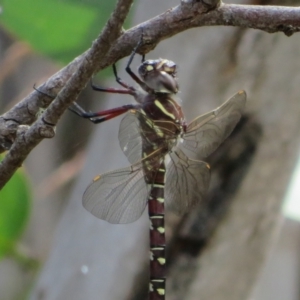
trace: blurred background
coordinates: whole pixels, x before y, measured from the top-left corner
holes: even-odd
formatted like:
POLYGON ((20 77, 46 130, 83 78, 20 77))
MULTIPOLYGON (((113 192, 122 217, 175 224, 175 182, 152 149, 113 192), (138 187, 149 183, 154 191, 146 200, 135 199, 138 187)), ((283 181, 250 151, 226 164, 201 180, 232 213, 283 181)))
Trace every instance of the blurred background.
MULTIPOLYGON (((300 37, 296 34, 288 38, 281 33, 269 34, 257 30, 223 27, 203 27, 188 30, 160 43, 146 58, 164 57, 177 62, 182 104, 188 122, 199 115, 217 107, 240 89, 246 89, 248 100, 245 115, 230 138, 208 160, 212 167, 212 179, 207 198, 200 208, 181 218, 169 213, 167 221, 168 251, 168 270, 167 299, 171 300, 236 300, 246 299, 269 300, 299 300, 300 242, 299 209, 300 169, 299 157, 300 135, 300 75, 300 37)), ((0 300, 30 299, 65 300, 96 299, 107 300, 146 299, 148 280, 148 220, 146 211, 138 221, 127 225, 112 225, 96 218, 83 209, 81 203, 82 193, 95 175, 127 166, 127 161, 118 145, 118 127, 122 116, 97 126, 67 111, 58 125, 55 138, 43 141, 30 155, 22 168, 0 193, 0 300)), ((4 113, 31 92, 34 85, 39 85, 89 47, 101 30, 113 9, 116 1, 92 0, 49 0, 37 1, 3 0, 0 4, 0 112, 4 113)), ((124 28, 129 28, 153 17, 178 4, 176 0, 136 0, 124 28)), ((129 96, 100 94, 88 87, 82 93, 78 102, 87 110, 96 111, 134 102, 129 96)), ((109 67, 94 79, 100 86, 116 86, 112 76, 112 71, 109 67)), ((245 4, 299 5, 299 2, 277 2, 239 2, 245 4)), ((124 71, 126 59, 116 64, 121 78, 130 81, 124 71)), ((140 58, 136 57, 133 70, 139 65, 140 58)))

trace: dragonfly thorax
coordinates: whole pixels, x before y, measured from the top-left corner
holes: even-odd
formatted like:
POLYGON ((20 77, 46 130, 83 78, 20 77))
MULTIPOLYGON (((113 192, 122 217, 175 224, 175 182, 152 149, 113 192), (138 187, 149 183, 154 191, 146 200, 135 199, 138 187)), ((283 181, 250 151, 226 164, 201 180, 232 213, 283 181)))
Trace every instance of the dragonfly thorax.
POLYGON ((173 122, 180 125, 184 122, 184 115, 181 107, 177 102, 172 96, 172 94, 162 93, 158 93, 156 94, 148 94, 144 97, 143 102, 141 107, 144 112, 147 116, 153 120, 157 120, 168 121, 173 122))

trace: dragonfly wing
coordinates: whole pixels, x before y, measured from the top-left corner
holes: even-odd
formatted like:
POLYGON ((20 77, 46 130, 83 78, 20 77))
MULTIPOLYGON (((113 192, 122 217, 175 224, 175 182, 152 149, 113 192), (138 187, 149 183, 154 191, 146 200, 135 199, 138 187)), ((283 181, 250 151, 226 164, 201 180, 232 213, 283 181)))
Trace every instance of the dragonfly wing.
POLYGON ((143 212, 147 203, 148 189, 144 179, 144 175, 141 163, 125 168, 103 174, 96 177, 86 190, 83 196, 83 206, 96 217, 114 224, 121 223, 121 224, 133 222, 139 218, 143 212))
POLYGON ((193 160, 188 158, 179 148, 175 148, 170 154, 170 160, 167 166, 166 175, 166 192, 165 190, 166 206, 171 210, 178 214, 183 214, 185 213, 197 204, 201 202, 209 186, 210 174, 210 169, 208 164, 202 161, 193 160))
POLYGON ((228 100, 222 105, 216 109, 197 118, 190 123, 187 127, 186 133, 183 136, 183 141, 181 145, 186 149, 193 152, 197 158, 205 158, 219 147, 219 146, 228 136, 232 131, 240 119, 246 102, 246 94, 244 91, 240 91, 228 100))
POLYGON ((142 157, 142 136, 140 130, 139 121, 135 113, 129 111, 122 120, 120 124, 119 131, 119 140, 120 146, 123 152, 128 159, 130 163, 135 163, 139 161, 142 157))

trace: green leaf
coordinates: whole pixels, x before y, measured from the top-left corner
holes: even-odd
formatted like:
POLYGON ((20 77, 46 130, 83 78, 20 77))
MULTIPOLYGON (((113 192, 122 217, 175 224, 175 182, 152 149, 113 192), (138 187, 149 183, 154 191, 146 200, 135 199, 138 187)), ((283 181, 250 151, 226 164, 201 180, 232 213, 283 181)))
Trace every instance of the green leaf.
POLYGON ((116 1, 82 0, 42 0, 38 1, 34 0, 2 0, 2 12, 0 19, 1 23, 18 38, 29 42, 34 49, 50 57, 63 62, 68 62, 88 48, 104 26, 114 8, 116 1))
POLYGON ((28 218, 30 207, 30 191, 28 181, 26 177, 25 172, 20 168, 0 192, 0 259, 2 257, 13 249, 15 243, 25 228, 26 222, 28 218))

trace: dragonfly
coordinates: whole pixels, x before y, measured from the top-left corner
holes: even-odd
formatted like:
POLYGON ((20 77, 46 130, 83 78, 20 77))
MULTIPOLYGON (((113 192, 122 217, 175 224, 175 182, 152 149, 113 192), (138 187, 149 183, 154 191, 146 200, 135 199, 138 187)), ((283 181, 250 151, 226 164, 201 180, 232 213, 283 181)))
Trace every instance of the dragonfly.
POLYGON ((130 166, 102 174, 95 177, 84 193, 83 198, 83 206, 96 217, 114 224, 122 224, 134 222, 141 216, 148 203, 148 211, 150 223, 150 267, 149 300, 164 300, 166 292, 166 269, 165 206, 178 214, 184 214, 201 202, 209 186, 210 174, 210 166, 203 160, 214 151, 228 137, 240 119, 246 102, 246 92, 241 90, 219 107, 187 123, 176 95, 179 90, 178 80, 176 71, 177 67, 173 61, 166 59, 145 60, 145 55, 138 69, 139 76, 134 73, 130 66, 142 42, 142 38, 133 51, 127 63, 126 70, 129 75, 136 83, 137 87, 125 83, 117 74, 116 66, 112 65, 116 82, 123 88, 105 88, 92 84, 92 88, 96 91, 132 95, 136 103, 98 112, 87 112, 75 102, 69 109, 81 117, 98 124, 126 113, 121 122, 118 136, 121 149, 130 162, 130 166))

